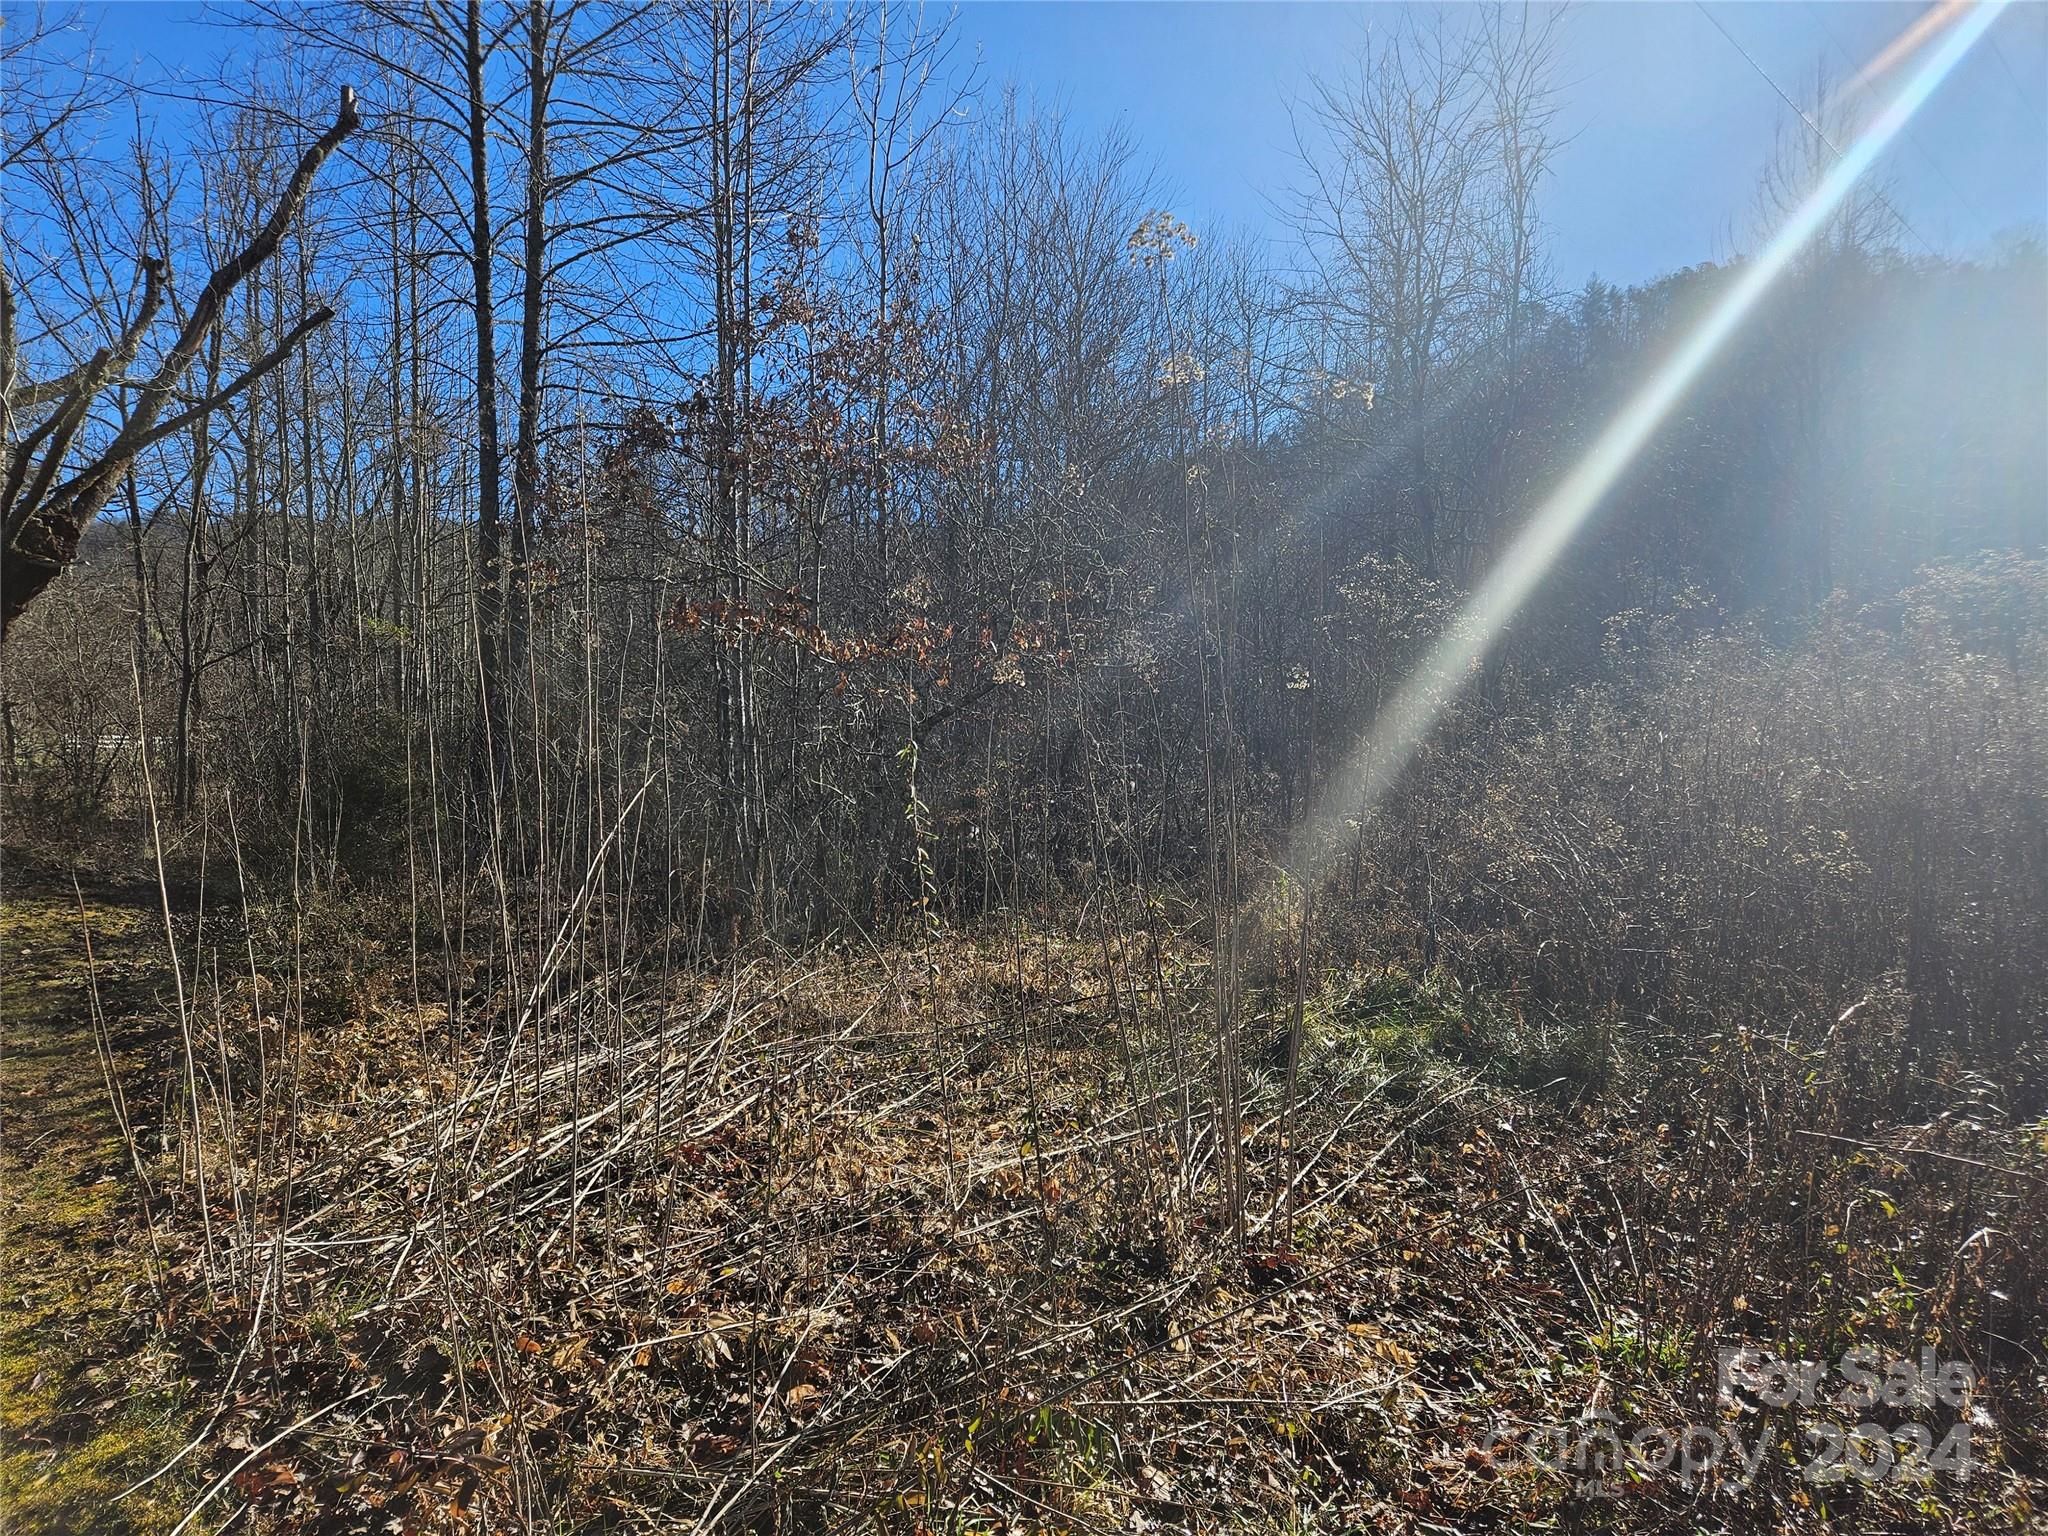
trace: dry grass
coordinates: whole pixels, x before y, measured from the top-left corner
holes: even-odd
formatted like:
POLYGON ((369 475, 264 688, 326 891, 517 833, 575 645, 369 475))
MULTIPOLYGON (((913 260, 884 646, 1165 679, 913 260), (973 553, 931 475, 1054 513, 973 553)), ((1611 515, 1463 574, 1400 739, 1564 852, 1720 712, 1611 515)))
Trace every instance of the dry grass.
POLYGON ((178 1228, 215 1296, 182 1326, 227 1380, 202 1458, 220 1481, 211 1509, 282 1529, 887 1529, 2013 1529, 2040 1498, 2040 1292, 2014 1293, 2044 1248, 2027 1200, 2048 1176, 2040 1130, 1952 1116, 1837 1146, 1807 1134, 1759 1143, 1797 1095, 1803 1131, 1825 1130, 1841 1063, 1788 1058, 1786 1042, 1734 1038, 1684 1076, 1658 1067, 1648 1032, 1619 1026, 1561 1043, 1503 1003, 1391 974, 1329 969, 1308 1005, 1294 1115, 1274 1039, 1291 997, 1253 998, 1241 1023, 1245 1246, 1233 1240, 1203 957, 1180 939, 1062 933, 1043 923, 857 952, 764 955, 700 978, 584 968, 574 981, 477 990, 460 1023, 414 1004, 398 968, 365 988, 382 1001, 329 1025, 302 1024, 290 985, 224 981, 205 1049, 210 1119, 211 1244, 188 1183, 178 1228), (1717 1347, 1755 1341, 1830 1360, 1852 1339, 1891 1354, 1928 1345, 1986 1367, 1972 1480, 1821 1488, 1801 1482, 1798 1430, 1714 1393, 1717 1347), (1489 1462, 1489 1435, 1574 1423, 1591 1411, 1632 1429, 1727 1421, 1770 1440, 1755 1485, 1650 1475, 1596 1499, 1561 1476, 1489 1462), (1846 1212, 1855 1230, 1818 1232, 1819 1212, 1846 1212))

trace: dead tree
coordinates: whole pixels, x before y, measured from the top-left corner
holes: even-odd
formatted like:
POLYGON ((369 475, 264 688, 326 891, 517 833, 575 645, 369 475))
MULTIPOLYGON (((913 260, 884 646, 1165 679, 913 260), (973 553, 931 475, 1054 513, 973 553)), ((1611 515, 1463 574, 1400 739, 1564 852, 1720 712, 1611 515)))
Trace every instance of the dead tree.
POLYGON ((155 443, 189 429, 251 387, 289 357, 305 338, 334 316, 325 305, 308 314, 238 376, 170 415, 186 376, 239 285, 273 257, 285 232, 299 216, 322 164, 359 123, 353 89, 344 88, 337 118, 305 151, 272 215, 246 247, 212 273, 172 343, 148 378, 138 386, 124 378, 163 305, 169 280, 168 264, 160 257, 142 257, 145 286, 141 303, 119 335, 82 364, 59 377, 39 382, 22 377, 18 363, 14 292, 4 262, 0 262, 0 423, 5 423, 6 455, 0 496, 6 538, 0 548, 0 640, 23 611, 73 560, 85 530, 104 509, 138 455, 155 443), (74 452, 97 404, 125 405, 111 438, 75 463, 74 452))

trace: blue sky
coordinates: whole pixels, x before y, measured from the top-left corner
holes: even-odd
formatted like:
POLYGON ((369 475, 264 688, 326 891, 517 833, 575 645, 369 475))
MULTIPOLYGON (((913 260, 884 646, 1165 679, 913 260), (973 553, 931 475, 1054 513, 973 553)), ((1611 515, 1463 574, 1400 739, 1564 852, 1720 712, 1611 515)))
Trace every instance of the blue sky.
MULTIPOLYGON (((982 44, 985 71, 1063 100, 1081 120, 1124 119, 1172 187, 1177 212, 1194 224, 1267 225, 1272 198, 1293 176, 1289 106, 1310 76, 1354 49, 1364 28, 1397 20, 1387 5, 1111 0, 1029 3, 995 0, 960 7, 962 41, 982 44)), ((1689 0, 1594 1, 1570 16, 1561 129, 1571 136, 1546 202, 1558 282, 1574 287, 1592 273, 1627 283, 1751 246, 1756 187, 1783 106, 1772 86, 1689 0)), ((2048 3, 2016 3, 1954 76, 1883 163, 1899 208, 1925 241, 1946 252, 1976 249, 2001 229, 2048 221, 2048 3)), ((1844 80, 1925 8, 1924 4, 1866 4, 1843 0, 1711 1, 1711 12, 1774 81, 1792 91, 1824 57, 1835 80, 1844 80)))
MULTIPOLYGON (((1710 1, 1731 42, 1691 0, 1592 0, 1569 17, 1560 130, 1568 134, 1545 205, 1557 282, 1573 288, 1591 274, 1630 283, 1705 259, 1723 259, 1754 244, 1755 188, 1783 108, 1772 82, 1794 92, 1820 61, 1843 80, 1927 7, 1923 4, 1824 0, 1710 1)), ((1342 60, 1368 28, 1398 21, 1393 6, 1269 0, 970 0, 958 8, 959 61, 981 54, 981 79, 1061 104, 1079 124, 1124 123, 1159 174, 1163 199, 1201 232, 1234 228, 1278 238, 1274 209, 1294 173, 1290 109, 1314 73, 1342 60)), ((2025 0, 2011 7, 1882 163, 1897 205, 1921 241, 1947 253, 1980 250, 2000 231, 2048 223, 2048 4, 2025 0)), ((129 0, 98 11, 104 45, 175 71, 217 56, 233 35, 193 24, 197 5, 129 0)))

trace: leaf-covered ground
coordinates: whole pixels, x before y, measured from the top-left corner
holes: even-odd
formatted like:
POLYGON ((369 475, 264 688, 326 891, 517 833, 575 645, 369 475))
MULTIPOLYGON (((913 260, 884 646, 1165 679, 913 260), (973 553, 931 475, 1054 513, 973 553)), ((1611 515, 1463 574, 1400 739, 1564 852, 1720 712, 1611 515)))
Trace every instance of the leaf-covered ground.
POLYGON ((221 971, 206 998, 209 1199, 165 1167, 186 1304, 171 1333, 228 1391, 199 1458, 218 1486, 210 1515, 285 1530, 1338 1530, 1925 1531, 2025 1529, 2042 1499, 2044 1129, 1960 1081, 1946 1110, 1886 1121, 1858 1099, 1857 1061, 1882 1045, 1880 1008, 1810 1046, 1741 1029, 1676 1041, 1628 1021, 1532 1021, 1514 1004, 1362 966, 1320 965, 1290 1073, 1291 984, 1247 995, 1222 1049, 1201 946, 1168 933, 1056 932, 1045 921, 893 949, 766 956, 697 978, 602 962, 595 948, 511 982, 473 970, 452 980, 460 1016, 420 999, 421 967, 356 957, 351 987, 310 1009, 302 981, 221 971), (1720 1351, 1743 1344, 1826 1362, 1849 1349, 1970 1361, 1979 1383, 1966 1404, 1780 1408, 1721 1379, 1720 1351), (1806 1477, 1828 1435, 1877 1418, 1883 1433, 1969 1424, 1970 1470, 1908 1462, 1882 1480, 1806 1477), (1545 1467, 1513 1449, 1596 1432, 1644 1449, 1598 1468, 1545 1467), (1657 1450, 1690 1426, 1740 1449, 1693 1471, 1657 1450))

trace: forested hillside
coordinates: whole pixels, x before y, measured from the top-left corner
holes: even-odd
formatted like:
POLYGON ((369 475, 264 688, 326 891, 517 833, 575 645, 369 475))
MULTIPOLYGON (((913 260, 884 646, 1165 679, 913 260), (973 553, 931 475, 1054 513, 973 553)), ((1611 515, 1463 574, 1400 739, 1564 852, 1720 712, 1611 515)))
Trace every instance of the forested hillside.
MULTIPOLYGON (((1095 131, 973 65, 936 12, 595 0, 250 0, 222 11, 223 78, 185 93, 109 71, 83 18, 10 6, 0 38, 6 882, 25 984, 6 1031, 58 1031, 106 1108, 124 1289, 84 1334, 24 1322, 0 1378, 54 1394, 9 1431, 0 1496, 20 1528, 347 1530, 2024 1530, 2048 1492, 2048 251, 2037 228, 1964 255, 1933 248, 1853 159, 1974 21, 1945 6, 1893 70, 1803 99, 1758 177, 1748 254, 1623 289, 1553 269, 1546 210, 1573 19, 1514 7, 1405 12, 1304 89, 1280 235, 1190 227, 1134 136, 1095 131), (1730 1359, 1960 1370, 1960 1395, 1780 1401, 1730 1359), (165 945, 147 986, 107 987, 90 944, 143 922, 165 945), (118 1455, 83 1426, 121 1412, 149 1417, 118 1455), (106 1368, 127 1355, 142 1408, 108 1406, 106 1368)), ((55 1214, 10 1229, 10 1260, 62 1288, 55 1214)), ((51 1111, 9 1079, 10 1140, 51 1111)))

